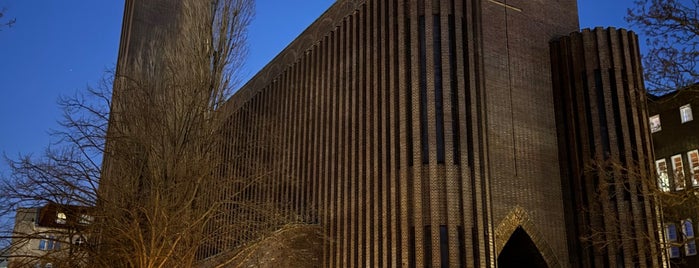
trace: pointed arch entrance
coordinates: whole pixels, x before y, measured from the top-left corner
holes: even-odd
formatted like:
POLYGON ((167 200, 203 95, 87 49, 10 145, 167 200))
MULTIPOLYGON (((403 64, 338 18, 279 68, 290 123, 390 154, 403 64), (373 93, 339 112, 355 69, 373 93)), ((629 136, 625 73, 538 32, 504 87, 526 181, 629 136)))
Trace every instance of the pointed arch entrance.
POLYGON ((505 268, 514 267, 523 268, 548 268, 548 265, 532 240, 522 227, 518 227, 512 234, 500 253, 498 257, 498 268, 505 268))
POLYGON ((537 228, 530 219, 530 216, 524 208, 517 206, 508 213, 498 225, 495 229, 495 243, 498 254, 497 261, 499 268, 516 267, 533 267, 556 268, 561 267, 552 249, 542 237, 537 228))

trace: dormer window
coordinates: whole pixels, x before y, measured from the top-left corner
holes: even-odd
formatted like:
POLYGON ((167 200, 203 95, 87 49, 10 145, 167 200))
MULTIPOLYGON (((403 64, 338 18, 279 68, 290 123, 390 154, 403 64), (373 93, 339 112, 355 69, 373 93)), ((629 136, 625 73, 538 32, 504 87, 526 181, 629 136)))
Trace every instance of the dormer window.
POLYGON ((680 107, 681 122, 684 123, 688 122, 693 120, 692 111, 690 104, 685 105, 680 107))
POLYGON ((66 214, 62 212, 58 212, 56 218, 56 223, 61 224, 66 224, 67 219, 66 214))

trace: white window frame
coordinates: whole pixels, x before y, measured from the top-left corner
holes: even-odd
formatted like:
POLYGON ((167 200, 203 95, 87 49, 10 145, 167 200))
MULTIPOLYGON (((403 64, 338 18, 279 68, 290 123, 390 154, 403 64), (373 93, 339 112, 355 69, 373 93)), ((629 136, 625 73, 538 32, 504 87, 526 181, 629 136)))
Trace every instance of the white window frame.
POLYGON ((690 176, 691 176, 692 186, 697 187, 699 187, 699 150, 692 150, 694 151, 689 151, 687 154, 689 164, 689 168, 691 173, 690 176))
POLYGON ((686 123, 692 121, 693 119, 692 111, 690 103, 685 105, 679 108, 681 120, 682 123, 686 123))
POLYGON ((665 159, 657 159, 656 162, 657 180, 659 189, 664 192, 669 192, 670 190, 669 179, 667 171, 667 164, 665 159), (661 168, 661 164, 666 168, 662 169, 661 168))
POLYGON ((651 132, 652 133, 658 132, 662 130, 662 128, 660 116, 661 115, 657 114, 652 116, 649 118, 649 124, 651 132))
POLYGON ((673 177, 674 181, 675 190, 678 191, 683 190, 685 187, 686 182, 685 177, 684 165, 683 161, 682 156, 683 155, 679 154, 671 157, 673 177))

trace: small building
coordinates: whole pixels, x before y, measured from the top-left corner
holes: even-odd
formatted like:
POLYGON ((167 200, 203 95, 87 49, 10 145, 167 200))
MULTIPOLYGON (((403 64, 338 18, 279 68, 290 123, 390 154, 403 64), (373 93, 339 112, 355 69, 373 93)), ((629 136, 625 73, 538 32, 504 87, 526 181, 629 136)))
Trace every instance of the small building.
POLYGON ((65 266, 60 264, 72 264, 84 257, 81 252, 71 245, 80 247, 88 245, 84 230, 93 220, 88 207, 65 205, 61 205, 54 203, 49 203, 41 207, 29 208, 21 208, 17 210, 13 232, 13 236, 9 251, 6 258, 8 263, 7 267, 46 267, 65 266))

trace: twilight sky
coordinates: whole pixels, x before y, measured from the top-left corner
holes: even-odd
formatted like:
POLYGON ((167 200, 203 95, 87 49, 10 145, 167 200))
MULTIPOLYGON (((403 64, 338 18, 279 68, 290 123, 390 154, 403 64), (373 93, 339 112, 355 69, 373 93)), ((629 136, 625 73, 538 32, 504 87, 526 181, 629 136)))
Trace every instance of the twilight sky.
MULTIPOLYGON (((124 0, 0 0, 0 8, 7 7, 7 16, 16 18, 17 22, 12 28, 0 30, 0 153, 14 158, 19 153, 30 153, 38 157, 51 142, 48 131, 57 128, 57 122, 63 116, 55 101, 62 95, 69 95, 90 85, 95 85, 105 71, 115 65, 118 51, 124 0)), ((336 0, 257 0, 256 16, 249 30, 249 52, 245 72, 248 78, 257 72, 336 0)), ((598 26, 611 26, 629 28, 623 18, 627 9, 633 4, 633 0, 579 0, 580 28, 592 28, 598 26)), ((6 163, 0 159, 0 174, 7 173, 6 163)))

